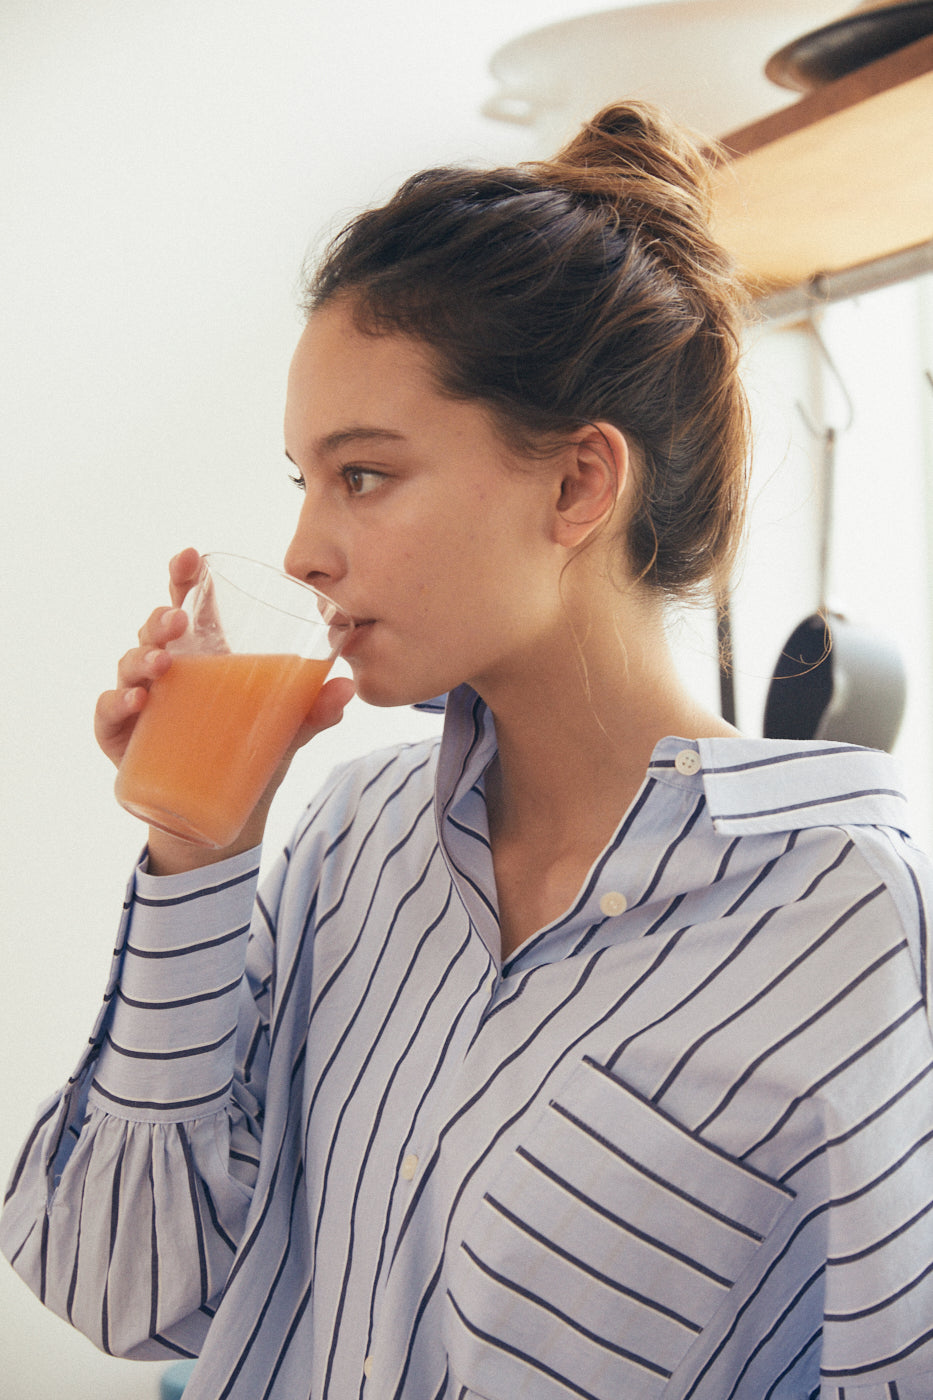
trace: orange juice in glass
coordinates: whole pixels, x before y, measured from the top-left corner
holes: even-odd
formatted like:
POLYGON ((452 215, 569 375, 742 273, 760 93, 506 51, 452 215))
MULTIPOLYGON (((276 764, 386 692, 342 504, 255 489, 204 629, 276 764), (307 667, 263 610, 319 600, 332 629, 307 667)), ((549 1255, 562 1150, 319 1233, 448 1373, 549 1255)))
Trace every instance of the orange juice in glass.
POLYGON ((173 665, 152 687, 120 766, 114 788, 119 802, 137 817, 196 844, 222 848, 238 836, 313 703, 353 624, 350 618, 322 594, 271 567, 232 555, 212 554, 204 557, 200 578, 184 602, 189 624, 181 638, 169 644, 173 665))

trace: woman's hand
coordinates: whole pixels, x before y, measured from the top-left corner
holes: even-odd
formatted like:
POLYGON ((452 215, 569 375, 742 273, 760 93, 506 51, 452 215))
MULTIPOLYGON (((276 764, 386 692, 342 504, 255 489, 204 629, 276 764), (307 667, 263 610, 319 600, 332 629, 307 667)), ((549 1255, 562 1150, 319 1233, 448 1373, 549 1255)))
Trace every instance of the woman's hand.
POLYGON ((200 570, 200 556, 197 550, 188 547, 172 559, 169 568, 171 606, 156 608, 138 634, 139 645, 126 653, 118 664, 117 688, 103 693, 98 700, 94 718, 95 736, 100 747, 115 765, 119 766, 139 715, 145 706, 151 684, 166 672, 172 660, 166 649, 168 642, 181 636, 188 622, 180 606, 196 581, 200 570))
MULTIPOLYGON (((119 662, 116 688, 100 695, 93 719, 98 746, 118 767, 139 717, 147 702, 150 686, 169 669, 172 659, 166 645, 183 634, 188 621, 180 606, 201 572, 199 551, 188 547, 173 558, 169 566, 170 606, 155 609, 138 633, 139 645, 127 652, 119 662)), ((177 873, 220 861, 259 844, 262 838, 269 807, 296 751, 321 731, 338 723, 355 689, 349 678, 335 677, 325 683, 305 721, 242 832, 230 847, 218 850, 198 846, 156 829, 150 829, 148 870, 155 875, 177 873)))

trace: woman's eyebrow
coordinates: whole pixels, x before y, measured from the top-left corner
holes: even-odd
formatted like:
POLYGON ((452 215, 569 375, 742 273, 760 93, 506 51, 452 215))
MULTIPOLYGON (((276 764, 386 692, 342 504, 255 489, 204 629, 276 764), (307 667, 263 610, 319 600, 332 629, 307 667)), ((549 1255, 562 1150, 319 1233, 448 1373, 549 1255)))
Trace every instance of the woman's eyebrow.
POLYGON ((316 451, 323 455, 332 453, 346 446, 360 442, 380 440, 403 440, 405 435, 392 429, 373 426, 356 426, 335 431, 318 440, 315 445, 316 451))
MULTIPOLYGON (((391 441, 405 441, 405 435, 395 430, 373 426, 360 426, 336 430, 315 441, 313 448, 315 454, 321 456, 331 455, 345 447, 356 443, 382 440, 391 441)), ((286 447, 285 456, 294 466, 298 465, 286 447)))

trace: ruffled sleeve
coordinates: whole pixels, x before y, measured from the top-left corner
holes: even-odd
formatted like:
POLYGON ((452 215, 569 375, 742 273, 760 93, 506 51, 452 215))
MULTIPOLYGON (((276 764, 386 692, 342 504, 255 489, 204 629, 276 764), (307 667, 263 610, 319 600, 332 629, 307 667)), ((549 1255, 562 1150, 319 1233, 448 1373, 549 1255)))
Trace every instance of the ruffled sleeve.
POLYGON ((253 851, 201 871, 168 878, 152 878, 141 866, 130 885, 104 1004, 83 1058, 63 1091, 43 1106, 11 1175, 0 1233, 3 1251, 43 1303, 112 1354, 148 1359, 197 1353, 228 1274, 249 1207, 259 1159, 273 941, 261 901, 255 901, 259 852, 253 851))

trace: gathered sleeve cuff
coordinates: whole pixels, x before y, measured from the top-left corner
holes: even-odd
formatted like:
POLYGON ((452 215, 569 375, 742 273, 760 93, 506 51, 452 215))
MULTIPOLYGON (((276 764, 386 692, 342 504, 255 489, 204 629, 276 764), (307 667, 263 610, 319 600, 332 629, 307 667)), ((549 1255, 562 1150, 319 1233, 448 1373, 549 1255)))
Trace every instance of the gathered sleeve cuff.
POLYGON ((208 880, 203 869, 172 877, 155 877, 139 869, 121 943, 119 977, 111 989, 109 1015, 100 1030, 99 1053, 88 1101, 111 1115, 137 1121, 164 1122, 203 1117, 224 1107, 234 1078, 239 1001, 258 869, 258 852, 252 851, 211 867, 208 880))

